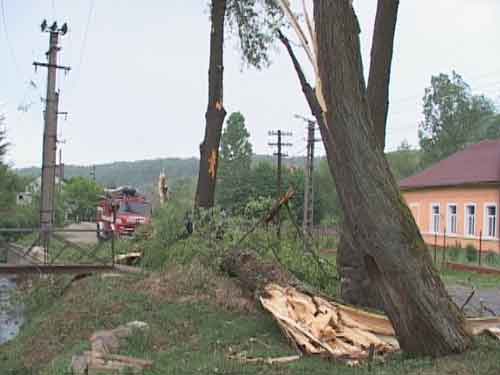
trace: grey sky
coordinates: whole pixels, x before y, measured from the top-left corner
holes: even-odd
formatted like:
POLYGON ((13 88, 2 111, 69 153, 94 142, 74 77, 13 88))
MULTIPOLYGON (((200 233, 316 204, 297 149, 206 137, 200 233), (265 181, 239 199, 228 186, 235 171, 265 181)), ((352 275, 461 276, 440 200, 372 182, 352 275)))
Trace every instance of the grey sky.
MULTIPOLYGON (((63 150, 66 164, 87 164, 164 157, 181 157, 198 156, 198 146, 203 136, 206 101, 209 42, 209 25, 206 1, 182 0, 150 0, 141 2, 125 0, 74 1, 46 0, 4 0, 7 29, 14 56, 9 52, 3 24, 0 33, 0 48, 2 55, 0 62, 0 109, 7 117, 8 137, 12 144, 8 159, 17 167, 40 164, 43 121, 40 96, 45 96, 45 69, 33 72, 32 61, 44 61, 49 37, 38 30, 41 19, 68 21, 70 33, 62 38, 59 63, 74 67, 69 76, 59 75, 58 86, 61 90, 60 110, 69 111, 68 121, 61 118, 59 123, 63 138, 67 140, 63 150), (90 6, 94 4, 83 55, 82 47, 90 6), (34 101, 27 113, 18 111, 17 106, 34 101), (30 79, 38 85, 38 90, 30 87, 30 79)), ((417 125, 421 115, 421 98, 432 74, 457 70, 477 93, 483 93, 498 101, 500 97, 500 0, 401 0, 398 22, 391 88, 391 103, 387 137, 387 150, 393 150, 404 138, 417 145, 417 125)), ((280 47, 273 57, 273 66, 261 72, 242 68, 235 40, 229 38, 226 43, 224 100, 227 112, 240 111, 245 115, 255 153, 270 153, 268 130, 279 128, 294 131, 289 155, 302 155, 305 151, 305 128, 303 123, 293 118, 293 114, 309 114, 288 57, 280 47)), ((376 0, 356 0, 355 4, 361 24, 364 62, 367 69, 376 0)))

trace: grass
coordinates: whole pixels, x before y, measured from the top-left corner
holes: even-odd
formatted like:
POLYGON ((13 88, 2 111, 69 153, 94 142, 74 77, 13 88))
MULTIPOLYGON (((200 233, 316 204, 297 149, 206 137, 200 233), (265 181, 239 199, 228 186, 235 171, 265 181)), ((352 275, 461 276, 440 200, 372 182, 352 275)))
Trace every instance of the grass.
POLYGON ((216 300, 213 290, 224 288, 230 290, 237 288, 221 276, 199 265, 173 267, 166 273, 158 273, 153 276, 125 276, 121 278, 103 278, 96 276, 78 281, 61 296, 60 293, 67 279, 43 280, 28 301, 28 321, 19 337, 4 347, 0 355, 0 373, 6 375, 23 374, 66 375, 71 356, 89 348, 88 338, 95 330, 112 328, 132 320, 146 321, 151 329, 128 338, 120 353, 153 360, 154 368, 145 375, 176 374, 255 374, 271 375, 284 374, 372 374, 389 375, 405 373, 410 375, 467 374, 496 374, 500 372, 500 346, 491 339, 483 338, 477 340, 473 349, 465 354, 434 360, 429 358, 413 359, 398 354, 385 363, 376 363, 370 373, 367 366, 354 368, 319 358, 307 358, 285 365, 266 365, 244 364, 229 358, 231 353, 243 353, 248 356, 259 357, 287 356, 294 353, 269 315, 259 310, 245 311, 238 305, 227 305, 224 298, 216 300))
MULTIPOLYGON (((152 238, 117 242, 117 253, 140 250, 146 252, 142 266, 151 271, 151 275, 126 275, 119 278, 104 278, 98 275, 80 280, 68 287, 70 277, 53 277, 35 280, 33 289, 22 289, 27 321, 19 337, 2 347, 0 354, 0 375, 32 374, 51 375, 67 374, 72 355, 89 349, 88 337, 97 330, 110 329, 133 320, 146 321, 150 327, 148 331, 131 336, 123 345, 120 353, 153 360, 154 368, 145 375, 174 374, 244 374, 252 375, 305 374, 319 374, 442 375, 446 374, 469 375, 475 374, 494 375, 500 373, 500 345, 491 339, 479 338, 472 349, 464 354, 438 359, 425 358, 413 359, 398 353, 383 363, 375 363, 371 371, 366 365, 354 368, 320 358, 306 357, 287 365, 244 364, 228 357, 232 354, 244 354, 249 357, 275 357, 295 354, 270 316, 264 312, 231 280, 218 273, 218 263, 225 252, 238 246, 256 251, 260 256, 277 260, 307 282, 333 296, 337 296, 338 290, 334 254, 328 254, 320 267, 314 257, 305 255, 301 242, 292 231, 284 231, 282 240, 278 242, 271 232, 260 228, 243 243, 238 243, 245 229, 231 222, 227 224, 224 239, 216 239, 214 227, 198 228, 196 235, 182 239, 182 217, 168 209, 158 212, 152 230, 152 238)), ((446 284, 473 283, 479 287, 499 286, 500 278, 444 270, 442 274, 446 284)), ((62 256, 65 261, 73 261, 79 252, 72 250, 62 256)), ((100 255, 105 255, 109 250, 107 244, 102 247, 100 255)))
POLYGON ((486 275, 479 274, 471 272, 465 272, 446 269, 442 269, 440 272, 441 278, 443 279, 444 283, 448 285, 457 284, 468 286, 472 285, 478 288, 500 288, 500 276, 486 275))
MULTIPOLYGON (((446 260, 447 261, 469 265, 479 265, 479 251, 472 246, 468 246, 467 248, 463 248, 451 247, 447 248, 444 255, 446 260)), ((483 252, 481 255, 481 265, 487 267, 500 268, 500 255, 492 252, 483 252)), ((436 256, 439 264, 443 259, 443 248, 439 247, 436 250, 436 256)), ((429 246, 429 250, 434 260, 434 248, 431 246, 429 246)))

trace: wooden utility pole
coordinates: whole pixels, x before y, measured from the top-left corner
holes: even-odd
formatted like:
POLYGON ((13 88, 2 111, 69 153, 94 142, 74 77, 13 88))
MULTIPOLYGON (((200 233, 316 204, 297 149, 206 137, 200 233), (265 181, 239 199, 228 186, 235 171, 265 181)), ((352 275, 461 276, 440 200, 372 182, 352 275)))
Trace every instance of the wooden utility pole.
POLYGON ((44 261, 48 262, 48 251, 50 236, 55 217, 54 201, 55 193, 56 160, 57 142, 57 125, 59 94, 56 90, 56 73, 57 69, 62 69, 69 72, 69 67, 61 66, 57 65, 57 55, 60 48, 58 45, 59 35, 65 35, 67 31, 67 25, 65 24, 59 29, 55 21, 49 28, 45 20, 41 26, 42 32, 48 32, 50 36, 49 41, 49 49, 47 53, 48 63, 44 63, 34 62, 35 69, 38 67, 46 67, 48 72, 47 75, 47 83, 46 106, 44 116, 43 152, 42 167, 41 192, 40 219, 42 242, 44 249, 44 261))
POLYGON ((307 153, 305 163, 305 185, 304 192, 303 227, 304 236, 311 234, 314 221, 314 187, 313 182, 314 160, 314 143, 318 141, 315 137, 315 132, 316 122, 312 120, 296 114, 295 117, 307 122, 308 126, 307 145, 307 153))
MULTIPOLYGON (((269 146, 277 146, 277 152, 273 154, 277 157, 277 201, 281 200, 282 190, 282 158, 289 155, 282 153, 282 148, 292 146, 292 143, 283 143, 282 138, 284 136, 292 136, 292 132, 283 132, 281 129, 276 131, 270 131, 268 134, 271 136, 277 136, 277 143, 268 143, 269 146)), ((276 215, 277 225, 277 235, 280 239, 280 232, 281 226, 280 215, 279 210, 276 215)))

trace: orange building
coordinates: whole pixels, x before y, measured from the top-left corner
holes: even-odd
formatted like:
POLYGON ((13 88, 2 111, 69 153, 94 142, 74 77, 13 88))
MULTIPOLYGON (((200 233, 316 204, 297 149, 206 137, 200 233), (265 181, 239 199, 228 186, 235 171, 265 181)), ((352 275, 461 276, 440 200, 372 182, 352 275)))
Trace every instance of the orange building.
POLYGON ((464 247, 469 244, 486 251, 500 252, 498 213, 500 205, 500 139, 480 142, 454 154, 419 173, 400 181, 400 187, 404 197, 426 242, 433 245, 436 241, 438 246, 453 246, 458 245, 464 247))

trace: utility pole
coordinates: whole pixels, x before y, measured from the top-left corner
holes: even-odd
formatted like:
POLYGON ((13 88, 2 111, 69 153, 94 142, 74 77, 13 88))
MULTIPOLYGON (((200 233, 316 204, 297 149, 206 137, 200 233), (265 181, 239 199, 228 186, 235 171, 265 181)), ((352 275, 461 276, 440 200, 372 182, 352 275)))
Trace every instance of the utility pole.
POLYGON ((305 162, 305 177, 304 200, 303 229, 303 231, 306 236, 311 234, 314 222, 314 186, 313 182, 314 160, 314 143, 320 140, 315 139, 315 132, 316 122, 312 120, 296 114, 295 117, 308 123, 307 130, 307 154, 305 162))
POLYGON ((49 49, 47 53, 48 63, 44 63, 34 62, 35 70, 39 67, 43 67, 47 68, 47 92, 45 101, 46 105, 44 116, 44 124, 42 166, 41 193, 40 218, 42 242, 44 250, 44 261, 48 263, 48 252, 51 233, 55 217, 55 211, 54 207, 55 203, 55 187, 57 140, 57 126, 59 94, 56 90, 56 73, 57 69, 61 69, 67 72, 71 68, 57 65, 57 55, 60 48, 58 45, 59 35, 65 35, 68 29, 66 23, 59 29, 55 21, 49 28, 45 19, 41 25, 42 32, 48 32, 50 36, 49 41, 49 49))
POLYGON ((96 181, 96 166, 94 165, 93 164, 91 168, 90 175, 91 177, 94 182, 96 181))
MULTIPOLYGON (((292 143, 283 143, 282 138, 284 136, 292 136, 292 132, 283 132, 281 129, 276 131, 270 131, 268 134, 271 136, 277 136, 277 143, 268 143, 269 146, 277 146, 277 152, 273 154, 277 157, 277 200, 281 199, 282 193, 282 158, 289 155, 282 153, 282 148, 292 146, 292 143)), ((277 224, 277 235, 280 239, 281 225, 280 214, 279 209, 276 216, 277 224)))

